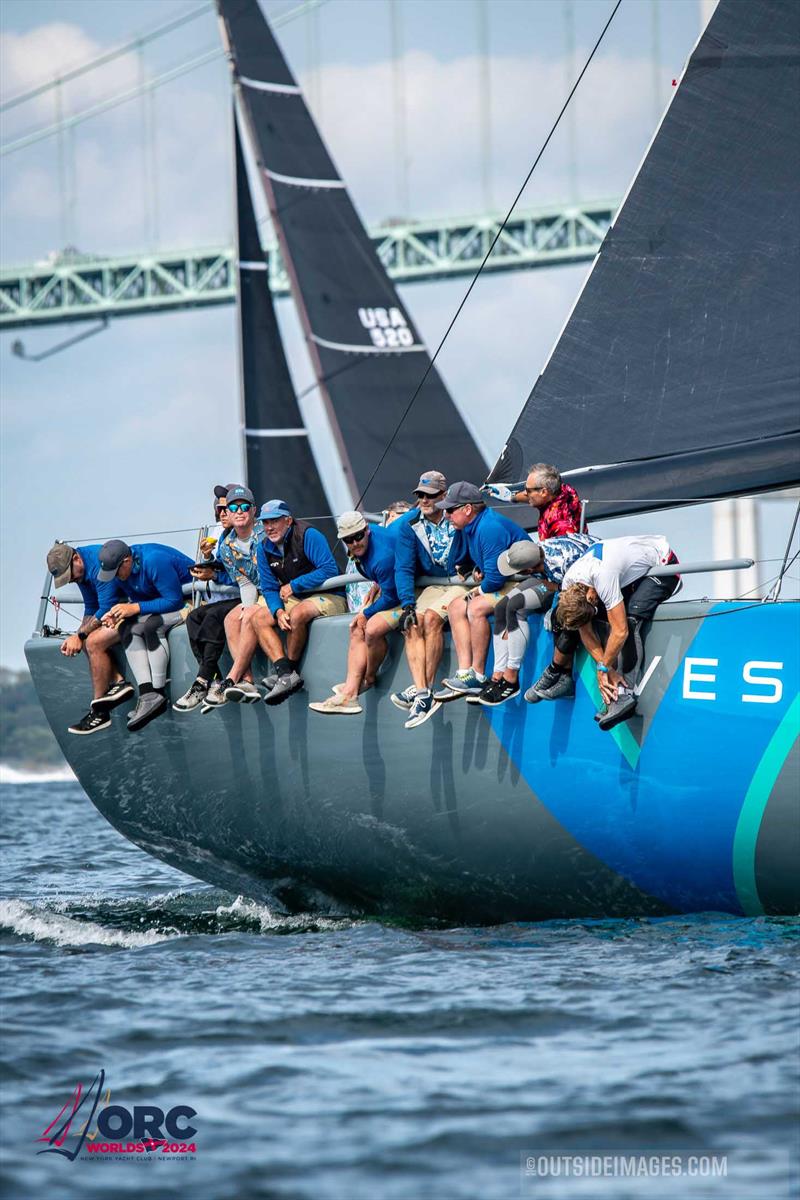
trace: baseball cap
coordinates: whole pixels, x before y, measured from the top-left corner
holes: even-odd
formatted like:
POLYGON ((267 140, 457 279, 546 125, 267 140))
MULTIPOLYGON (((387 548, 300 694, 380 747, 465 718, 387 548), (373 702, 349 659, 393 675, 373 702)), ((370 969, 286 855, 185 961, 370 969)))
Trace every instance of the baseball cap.
POLYGON ((450 485, 444 497, 435 506, 442 510, 468 503, 477 504, 485 504, 486 497, 475 484, 465 481, 460 481, 450 485))
POLYGON ((122 561, 131 554, 131 549, 126 543, 118 539, 111 539, 103 544, 98 555, 101 568, 98 572, 98 581, 107 582, 115 578, 122 561))
POLYGON ((214 486, 213 492, 215 499, 222 499, 227 497, 227 493, 238 485, 234 483, 230 483, 225 485, 219 484, 214 486))
POLYGON ((435 495, 446 490, 447 484, 446 478, 441 472, 434 470, 423 472, 414 491, 417 492, 422 492, 428 495, 435 495))
POLYGON ((54 579, 54 585, 57 589, 71 581, 71 565, 74 549, 66 543, 56 542, 47 555, 47 567, 54 579))
POLYGON ((254 495, 251 490, 244 485, 238 484, 230 487, 226 494, 226 500, 228 504, 234 501, 243 501, 255 505, 254 495))
POLYGON ((539 544, 529 539, 513 543, 510 547, 499 555, 497 562, 497 567, 502 576, 512 576, 518 571, 539 566, 543 560, 543 552, 539 544))
POLYGON ((262 507, 259 515, 261 520, 271 520, 286 517, 291 517, 292 513, 287 503, 281 499, 272 499, 265 502, 262 507))
POLYGON ((363 515, 359 512, 352 510, 342 513, 337 520, 337 536, 340 538, 348 537, 363 530, 367 527, 367 523, 363 515))

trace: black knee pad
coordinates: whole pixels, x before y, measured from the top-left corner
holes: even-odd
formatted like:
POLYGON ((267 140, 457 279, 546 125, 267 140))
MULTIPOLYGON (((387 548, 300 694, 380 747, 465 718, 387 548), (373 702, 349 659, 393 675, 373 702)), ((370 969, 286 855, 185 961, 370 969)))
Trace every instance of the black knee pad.
POLYGON ((138 623, 140 627, 135 631, 140 633, 144 640, 146 648, 151 651, 158 649, 160 643, 159 632, 163 626, 163 620, 160 614, 153 613, 146 616, 143 620, 138 623))
POLYGON ((559 629, 555 638, 555 649, 565 656, 573 655, 580 642, 580 634, 578 630, 569 630, 559 629))
POLYGON ((520 610, 524 610, 526 605, 526 597, 522 592, 513 593, 507 597, 507 617, 506 628, 510 633, 518 628, 520 610))
POLYGON ((509 601, 510 597, 506 596, 499 601, 494 610, 494 630, 495 634, 502 634, 510 626, 507 624, 508 618, 509 601))

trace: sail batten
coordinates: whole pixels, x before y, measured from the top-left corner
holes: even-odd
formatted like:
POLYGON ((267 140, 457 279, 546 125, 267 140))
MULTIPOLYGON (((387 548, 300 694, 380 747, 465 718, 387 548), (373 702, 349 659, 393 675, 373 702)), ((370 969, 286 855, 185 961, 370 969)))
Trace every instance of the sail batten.
POLYGON ((596 260, 580 296, 490 478, 517 480, 532 461, 554 461, 569 477, 580 471, 582 494, 603 502, 606 515, 649 508, 651 498, 677 503, 793 486, 800 477, 798 434, 800 403, 800 121, 800 6, 793 0, 761 0, 757 5, 722 0, 687 65, 679 87, 596 260), (609 464, 590 471, 588 463, 609 464))
POLYGON ((423 341, 376 252, 336 166, 319 133, 292 74, 256 0, 217 0, 234 76, 287 275, 322 402, 353 504, 367 487, 362 503, 369 509, 380 509, 410 491, 421 470, 434 466, 450 478, 484 479, 487 466, 468 428, 431 361, 423 341), (247 81, 271 81, 269 87, 249 87, 247 81), (425 381, 409 413, 406 409, 424 377, 425 381), (345 356, 356 364, 356 370, 346 370, 345 356))

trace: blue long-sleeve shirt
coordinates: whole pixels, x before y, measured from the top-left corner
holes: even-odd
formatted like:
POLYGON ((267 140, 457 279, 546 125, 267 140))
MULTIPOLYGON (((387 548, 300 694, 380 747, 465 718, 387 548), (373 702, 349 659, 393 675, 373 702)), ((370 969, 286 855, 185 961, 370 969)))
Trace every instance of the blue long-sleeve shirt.
MULTIPOLYGON (((314 568, 290 580, 294 595, 311 594, 329 579, 340 573, 329 545, 323 534, 313 527, 308 527, 303 534, 303 552, 314 568)), ((269 564, 269 558, 283 557, 292 534, 292 526, 281 544, 275 544, 266 537, 258 544, 257 561, 261 593, 274 616, 285 605, 280 596, 281 581, 274 574, 269 564)))
POLYGON ((498 571, 497 562, 499 555, 513 543, 524 539, 525 533, 512 521, 491 509, 485 509, 462 530, 463 543, 461 548, 483 574, 480 590, 484 593, 499 591, 509 580, 498 571))
POLYGON ((102 545, 95 545, 78 547, 77 549, 84 563, 84 577, 78 584, 84 603, 84 619, 91 616, 100 618, 111 604, 125 598, 119 582, 115 580, 107 584, 99 583, 97 576, 100 569, 99 554, 102 545), (106 589, 102 596, 109 596, 109 604, 101 609, 100 600, 101 589, 106 589))
POLYGON ((100 586, 100 600, 103 612, 107 612, 114 601, 108 597, 106 590, 118 585, 130 602, 138 603, 142 614, 175 612, 181 609, 185 603, 181 585, 191 581, 190 569, 194 564, 194 560, 176 549, 164 545, 147 543, 132 546, 133 567, 127 580, 116 579, 100 586))
POLYGON ((395 580, 395 567, 398 530, 404 528, 405 522, 396 521, 392 526, 385 528, 371 525, 367 550, 363 557, 354 559, 359 573, 365 578, 378 584, 381 590, 379 597, 373 603, 363 610, 364 616, 368 618, 375 614, 398 606, 399 600, 395 580))
POLYGON ((395 574, 396 591, 401 605, 412 605, 415 601, 415 582, 418 577, 424 575, 437 576, 453 574, 463 552, 463 543, 459 531, 455 531, 444 563, 434 562, 426 532, 426 523, 417 509, 410 514, 410 518, 398 523, 396 547, 395 574))

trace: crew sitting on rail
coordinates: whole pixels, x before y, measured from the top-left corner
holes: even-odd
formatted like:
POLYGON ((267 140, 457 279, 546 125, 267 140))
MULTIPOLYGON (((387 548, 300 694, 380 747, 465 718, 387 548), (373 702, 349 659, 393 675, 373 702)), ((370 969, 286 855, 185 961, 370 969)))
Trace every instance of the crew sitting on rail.
POLYGON ((482 490, 470 482, 461 481, 451 485, 437 505, 450 518, 455 529, 461 533, 459 573, 465 575, 471 566, 476 586, 451 601, 447 609, 458 666, 456 672, 443 681, 443 689, 435 694, 436 699, 441 700, 480 694, 486 681, 484 670, 490 639, 489 617, 499 601, 515 586, 498 571, 497 562, 500 554, 521 537, 519 527, 507 518, 485 506, 482 490))
POLYGON ((574 694, 571 666, 579 635, 585 648, 597 664, 598 684, 607 710, 596 717, 601 730, 609 730, 634 714, 637 704, 636 688, 640 681, 644 662, 643 626, 652 619, 658 606, 674 594, 680 583, 677 574, 661 577, 647 574, 652 568, 678 562, 664 535, 640 535, 597 542, 565 572, 554 623, 558 630, 554 659, 534 686, 526 692, 525 699, 532 702, 574 694), (609 624, 610 630, 604 646, 591 622, 598 617, 609 624))
POLYGON ((375 584, 362 609, 351 620, 346 679, 343 684, 335 685, 331 696, 327 700, 309 703, 309 708, 319 713, 337 715, 357 715, 363 711, 358 699, 360 693, 373 686, 379 668, 387 652, 387 634, 399 624, 402 614, 395 582, 397 536, 404 520, 395 521, 390 529, 369 525, 363 515, 356 511, 346 511, 337 519, 337 533, 362 577, 375 584))
POLYGON ((186 619, 187 634, 192 652, 198 663, 198 674, 188 689, 173 705, 174 710, 180 712, 192 711, 207 701, 210 685, 220 680, 219 661, 225 648, 224 618, 241 602, 238 597, 230 597, 212 590, 211 585, 234 585, 223 564, 213 553, 221 546, 222 539, 232 530, 232 517, 227 508, 227 490, 218 484, 214 489, 214 514, 220 530, 220 537, 205 536, 200 542, 197 561, 191 571, 193 582, 193 597, 197 603, 186 619))
POLYGON ((61 647, 61 653, 68 657, 76 656, 85 648, 93 687, 93 698, 89 711, 79 720, 68 727, 68 733, 86 735, 108 728, 111 724, 110 711, 133 695, 135 689, 123 677, 110 649, 120 641, 117 630, 102 627, 100 618, 105 610, 101 607, 100 592, 108 604, 125 597, 120 587, 98 583, 100 545, 87 546, 76 549, 63 542, 56 542, 47 555, 47 565, 57 589, 73 581, 77 584, 84 602, 84 614, 77 631, 66 638, 61 647))
POLYGON ((415 490, 417 508, 398 528, 395 575, 396 589, 402 609, 400 627, 405 637, 405 650, 412 679, 411 686, 391 695, 392 703, 407 715, 405 728, 413 728, 425 722, 440 706, 440 701, 433 699, 432 688, 444 648, 444 630, 450 601, 467 594, 468 584, 429 585, 416 594, 415 583, 420 576, 452 576, 459 558, 462 540, 451 520, 436 504, 446 492, 447 482, 442 472, 430 470, 422 473, 415 490))
POLYGON ((543 615, 551 608, 555 594, 567 569, 583 555, 598 540, 590 535, 577 533, 536 543, 529 538, 516 542, 498 557, 498 569, 503 576, 530 575, 529 579, 517 584, 497 605, 494 612, 493 646, 494 650, 494 671, 477 700, 485 706, 497 706, 519 694, 519 673, 530 639, 529 615, 536 613, 543 615))
POLYGON ((581 502, 577 492, 570 484, 565 483, 556 467, 550 464, 538 463, 531 466, 524 484, 484 484, 481 490, 499 500, 516 503, 527 503, 539 511, 537 534, 540 542, 558 536, 587 531, 581 529, 581 502))
POLYGON ((105 627, 117 629, 139 691, 138 703, 128 717, 127 728, 131 733, 140 730, 168 709, 168 701, 165 693, 169 662, 168 631, 183 620, 184 599, 182 589, 184 583, 190 582, 193 560, 176 549, 164 545, 148 543, 130 547, 120 539, 112 539, 103 544, 99 552, 98 582, 106 583, 116 580, 127 599, 126 603, 117 599, 104 612, 102 620, 105 627))
POLYGON ((274 664, 274 671, 264 679, 266 705, 277 705, 302 688, 303 682, 299 667, 308 636, 308 625, 317 618, 346 614, 347 608, 344 591, 319 592, 322 585, 339 573, 331 548, 321 532, 305 522, 294 518, 287 503, 280 499, 271 499, 262 506, 260 517, 265 529, 265 536, 258 548, 258 564, 260 587, 266 604, 253 614, 252 625, 262 650, 274 664), (287 634, 285 650, 279 632, 287 634))
POLYGON ((266 534, 256 515, 256 503, 252 492, 244 484, 234 484, 228 490, 224 498, 230 527, 217 542, 217 555, 233 585, 239 588, 239 597, 224 616, 224 631, 233 662, 225 678, 209 685, 203 711, 231 702, 252 703, 260 700, 261 694, 253 682, 251 664, 258 643, 250 621, 261 602, 258 584, 257 547, 266 534))

